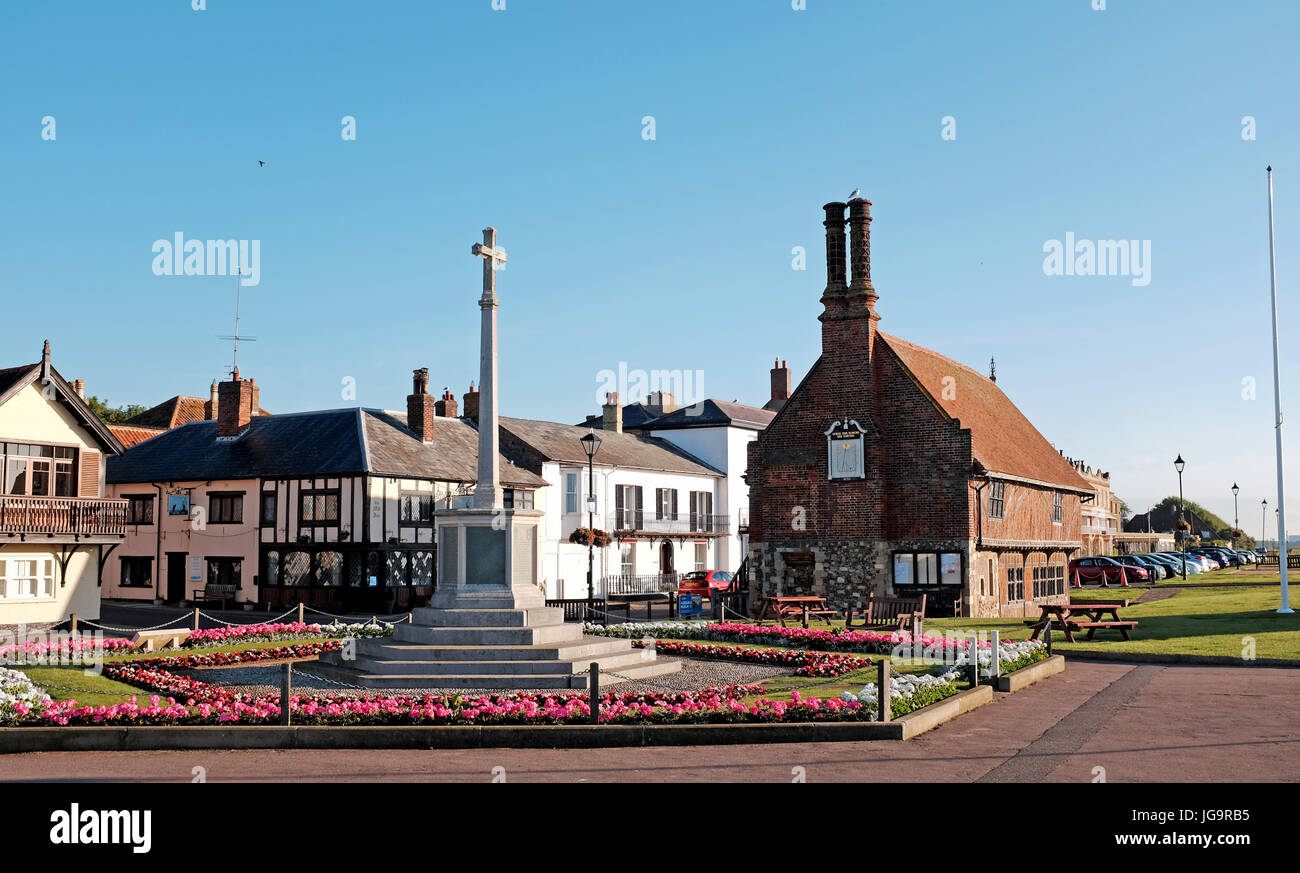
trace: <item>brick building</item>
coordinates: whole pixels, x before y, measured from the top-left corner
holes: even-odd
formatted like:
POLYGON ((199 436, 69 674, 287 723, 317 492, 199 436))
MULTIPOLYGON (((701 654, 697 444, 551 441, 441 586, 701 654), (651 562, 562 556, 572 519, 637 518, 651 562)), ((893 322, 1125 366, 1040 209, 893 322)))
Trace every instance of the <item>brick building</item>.
POLYGON ((1093 490, 998 388, 994 380, 934 352, 880 332, 870 271, 869 200, 826 204, 827 286, 821 298, 822 354, 773 419, 748 447, 750 501, 749 560, 751 595, 810 593, 825 595, 835 607, 860 606, 870 593, 905 596, 926 593, 930 615, 1038 615, 1034 603, 1066 598, 1065 564, 1081 550, 1081 500, 1093 490), (849 227, 850 280, 846 263, 845 224, 849 227))

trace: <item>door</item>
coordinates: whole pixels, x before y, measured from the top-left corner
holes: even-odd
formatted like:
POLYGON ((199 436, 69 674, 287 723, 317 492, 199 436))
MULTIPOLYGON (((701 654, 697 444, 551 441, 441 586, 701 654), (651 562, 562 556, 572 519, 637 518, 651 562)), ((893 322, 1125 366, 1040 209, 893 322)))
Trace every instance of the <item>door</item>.
POLYGON ((661 575, 669 575, 675 572, 674 567, 674 557, 672 545, 670 541, 665 540, 661 543, 660 550, 660 569, 659 571, 661 575))
POLYGON ((167 580, 166 601, 177 602, 187 599, 185 588, 188 563, 188 553, 170 552, 167 555, 167 580))

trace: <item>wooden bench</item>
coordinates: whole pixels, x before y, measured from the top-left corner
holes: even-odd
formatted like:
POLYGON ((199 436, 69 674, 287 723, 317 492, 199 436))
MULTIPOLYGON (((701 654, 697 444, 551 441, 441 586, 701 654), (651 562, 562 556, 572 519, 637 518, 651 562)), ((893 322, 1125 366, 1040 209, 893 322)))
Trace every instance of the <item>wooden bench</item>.
POLYGON ((1096 630, 1101 629, 1114 629, 1119 631, 1125 641, 1130 640, 1129 631, 1139 626, 1137 620, 1125 621, 1071 621, 1067 622, 1071 631, 1087 629, 1086 641, 1093 641, 1096 630))
POLYGON ((196 603, 207 603, 221 601, 223 611, 227 601, 233 601, 236 596, 236 586, 232 584, 209 584, 202 588, 192 590, 192 601, 196 603))
POLYGON ((829 626, 831 621, 838 613, 827 605, 823 597, 808 595, 775 595, 765 599, 756 618, 760 623, 766 619, 777 621, 784 627, 788 618, 799 618, 803 627, 807 628, 809 617, 818 617, 829 626))
POLYGON ((869 597, 861 622, 854 624, 855 610, 851 609, 846 614, 845 629, 891 630, 913 630, 913 618, 916 618, 915 629, 917 633, 921 633, 925 611, 926 594, 916 598, 902 598, 878 597, 873 593, 869 597))
POLYGON ((179 648, 192 632, 188 629, 154 630, 137 632, 131 639, 131 647, 136 650, 149 651, 170 648, 179 648))
POLYGON ((1088 629, 1085 641, 1093 641, 1097 629, 1109 629, 1118 630, 1125 641, 1130 639, 1129 632, 1138 626, 1137 620, 1124 620, 1120 618, 1119 610, 1128 606, 1128 600, 1109 602, 1073 602, 1066 604, 1041 604, 1042 614, 1038 620, 1025 620, 1025 624, 1034 629, 1030 639, 1037 639, 1040 633, 1050 625, 1051 629, 1063 631, 1067 642, 1075 642, 1074 631, 1088 629), (1108 613, 1111 619, 1105 619, 1108 613))

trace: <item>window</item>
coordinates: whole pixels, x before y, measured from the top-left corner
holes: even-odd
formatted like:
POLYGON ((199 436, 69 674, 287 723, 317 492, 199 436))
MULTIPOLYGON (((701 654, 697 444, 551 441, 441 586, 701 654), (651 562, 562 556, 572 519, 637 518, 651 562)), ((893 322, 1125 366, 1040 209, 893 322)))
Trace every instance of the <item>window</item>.
POLYGON ((234 586, 237 590, 241 582, 242 560, 237 558, 230 558, 208 557, 207 562, 207 585, 214 586, 234 586))
POLYGON ((305 490, 300 493, 299 526, 336 525, 339 520, 340 491, 336 490, 305 490))
POLYGON ((226 493, 210 492, 208 496, 209 503, 208 510, 208 522, 212 524, 233 524, 242 523, 242 493, 226 493))
POLYGON ((676 489, 656 488, 656 520, 676 520, 678 516, 678 501, 676 489))
POLYGON ((79 451, 73 447, 18 443, 0 443, 0 492, 13 495, 71 497, 76 495, 74 476, 79 451))
POLYGON ((46 599, 54 597, 54 560, 50 558, 30 558, 12 557, 0 555, 0 599, 46 599))
POLYGON ((695 571, 703 571, 708 569, 708 543, 695 543, 695 571))
POLYGON ((1053 501, 1052 520, 1054 524, 1058 524, 1062 523, 1063 495, 1059 492, 1054 492, 1053 497, 1053 501))
POLYGON ((153 515, 154 497, 142 495, 127 495, 128 503, 127 524, 153 524, 154 520, 153 515))
POLYGON ((1007 582, 1007 592, 1006 601, 1009 603, 1021 601, 1025 599, 1024 568, 1008 568, 1006 572, 1007 582))
POLYGON ((622 530, 643 530, 643 517, 642 490, 641 486, 621 485, 615 487, 616 505, 616 518, 615 529, 622 530))
POLYGON ((712 502, 713 496, 711 492, 693 491, 690 494, 690 531, 709 531, 713 530, 712 502))
POLYGON ((580 480, 580 474, 576 472, 565 472, 564 477, 564 514, 577 514, 579 510, 580 480))
POLYGON ((400 499, 400 509, 399 520, 402 525, 419 525, 428 526, 433 524, 436 498, 432 493, 418 492, 402 492, 400 499))
POLYGON ((635 547, 635 543, 620 543, 620 574, 627 576, 634 575, 635 569, 634 551, 635 547))
POLYGON ((941 584, 947 586, 961 586, 962 580, 963 558, 960 552, 896 552, 893 557, 893 585, 898 586, 921 585, 937 586, 941 584))
POLYGON ((503 507, 517 509, 534 509, 534 496, 532 490, 508 488, 503 491, 503 507))
POLYGON ((261 496, 261 502, 260 517, 262 525, 274 525, 277 520, 277 496, 275 492, 263 492, 261 496))
POLYGON ((323 551, 316 554, 317 570, 317 584, 324 586, 340 586, 342 582, 343 559, 341 553, 334 551, 323 551))
POLYGON ((121 578, 120 583, 121 587, 140 588, 152 587, 152 556, 136 557, 123 556, 121 560, 121 578))
POLYGON ((1032 592, 1034 598, 1057 596, 1065 593, 1065 565, 1060 565, 1032 567, 1032 592))
POLYGON ((994 481, 989 484, 989 492, 988 513, 990 518, 1003 518, 1005 514, 1005 494, 1006 482, 994 481))

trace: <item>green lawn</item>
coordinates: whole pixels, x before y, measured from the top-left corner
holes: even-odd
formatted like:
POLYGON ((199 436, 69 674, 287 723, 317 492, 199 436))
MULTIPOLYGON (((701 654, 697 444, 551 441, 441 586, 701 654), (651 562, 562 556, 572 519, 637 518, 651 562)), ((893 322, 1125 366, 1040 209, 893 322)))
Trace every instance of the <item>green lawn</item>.
MULTIPOLYGON (((1093 642, 1066 643, 1058 631, 1053 634, 1054 649, 1063 652, 1092 650, 1157 654, 1185 654, 1242 657, 1248 638, 1254 638, 1255 657, 1300 660, 1300 613, 1282 616, 1276 612, 1280 602, 1276 574, 1271 578, 1275 585, 1251 586, 1238 584, 1247 573, 1223 572, 1194 577, 1207 583, 1222 580, 1222 584, 1189 587, 1163 600, 1131 604, 1120 613, 1122 618, 1140 621, 1129 642, 1122 641, 1116 632, 1100 631, 1093 642)), ((952 618, 927 620, 926 629, 932 631, 964 629, 996 630, 1019 639, 1029 635, 1022 619, 984 619, 952 618)), ((1144 589, 1111 589, 1071 590, 1074 600, 1136 599, 1144 589)), ((1300 607, 1300 598, 1292 593, 1292 608, 1300 607)), ((1259 573, 1254 581, 1269 582, 1269 577, 1259 573)))
POLYGON ((109 679, 99 674, 86 674, 82 667, 22 667, 17 669, 29 676, 33 682, 45 688, 52 698, 59 701, 74 699, 83 705, 109 706, 127 701, 133 694, 146 701, 149 692, 109 679))

